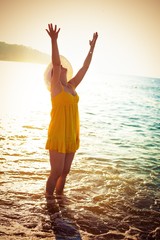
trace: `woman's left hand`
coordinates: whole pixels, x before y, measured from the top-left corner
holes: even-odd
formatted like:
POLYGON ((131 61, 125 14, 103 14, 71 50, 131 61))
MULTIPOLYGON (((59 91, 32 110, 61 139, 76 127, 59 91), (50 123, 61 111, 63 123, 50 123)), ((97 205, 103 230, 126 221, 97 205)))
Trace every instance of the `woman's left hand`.
POLYGON ((93 35, 92 41, 91 39, 89 42, 90 46, 90 50, 93 51, 98 37, 98 33, 96 31, 93 35))

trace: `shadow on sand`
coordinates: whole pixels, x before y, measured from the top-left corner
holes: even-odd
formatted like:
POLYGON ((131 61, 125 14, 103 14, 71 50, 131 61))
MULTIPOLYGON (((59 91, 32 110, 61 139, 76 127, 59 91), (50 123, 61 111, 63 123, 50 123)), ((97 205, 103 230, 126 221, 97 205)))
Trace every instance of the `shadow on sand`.
POLYGON ((51 227, 54 233, 55 237, 56 240, 62 240, 66 239, 71 240, 82 240, 82 239, 78 230, 78 228, 75 222, 71 212, 68 208, 67 210, 67 203, 69 200, 63 195, 57 195, 59 196, 46 197, 47 207, 48 213, 50 217, 50 219, 51 227))

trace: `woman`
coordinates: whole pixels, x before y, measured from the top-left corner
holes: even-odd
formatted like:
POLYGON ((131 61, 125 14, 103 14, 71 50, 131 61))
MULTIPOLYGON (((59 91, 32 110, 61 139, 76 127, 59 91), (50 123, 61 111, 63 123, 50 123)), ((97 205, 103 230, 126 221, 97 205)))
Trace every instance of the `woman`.
POLYGON ((97 32, 93 34, 93 39, 89 41, 90 45, 90 49, 82 67, 75 76, 68 83, 66 74, 68 70, 61 65, 61 64, 57 41, 60 29, 59 30, 55 24, 54 30, 52 24, 49 24, 46 30, 49 35, 51 39, 52 49, 52 65, 53 65, 51 81, 51 98, 52 104, 51 119, 48 131, 48 139, 46 145, 46 149, 49 149, 51 170, 46 185, 46 196, 53 195, 55 189, 57 194, 62 194, 64 187, 67 175, 69 174, 72 162, 76 151, 79 147, 79 125, 78 106, 78 102, 79 98, 76 92, 76 88, 82 80, 89 67, 97 38, 98 36, 97 32))

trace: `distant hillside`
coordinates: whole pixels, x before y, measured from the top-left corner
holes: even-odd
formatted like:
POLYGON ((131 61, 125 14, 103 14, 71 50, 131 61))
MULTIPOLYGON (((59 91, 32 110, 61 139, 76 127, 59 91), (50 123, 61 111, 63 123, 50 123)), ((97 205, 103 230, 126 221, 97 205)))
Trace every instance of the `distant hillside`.
POLYGON ((3 61, 11 61, 28 62, 39 63, 44 64, 48 64, 50 61, 50 56, 47 54, 41 52, 37 50, 33 49, 32 48, 21 45, 12 44, 8 44, 4 42, 0 42, 0 60, 3 61))

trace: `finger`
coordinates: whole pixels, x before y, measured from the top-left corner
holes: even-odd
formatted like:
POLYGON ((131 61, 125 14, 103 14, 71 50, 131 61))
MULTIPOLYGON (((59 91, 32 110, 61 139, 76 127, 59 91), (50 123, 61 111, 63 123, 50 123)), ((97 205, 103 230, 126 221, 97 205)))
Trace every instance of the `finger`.
POLYGON ((51 31, 52 24, 48 24, 49 31, 51 31))
POLYGON ((96 41, 98 36, 97 32, 95 33, 94 34, 93 41, 95 42, 96 41))
POLYGON ((60 27, 57 32, 58 34, 60 30, 60 27))
POLYGON ((53 33, 53 26, 54 25, 50 24, 50 29, 53 33))
POLYGON ((45 29, 49 35, 50 37, 50 31, 49 33, 48 29, 45 29))
POLYGON ((96 31, 95 36, 96 34, 96 39, 98 37, 98 33, 96 31))

